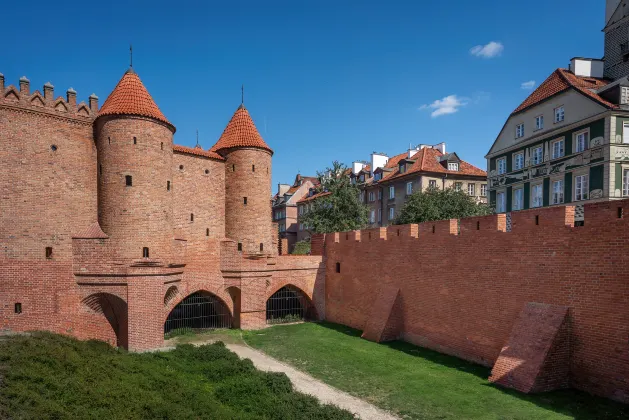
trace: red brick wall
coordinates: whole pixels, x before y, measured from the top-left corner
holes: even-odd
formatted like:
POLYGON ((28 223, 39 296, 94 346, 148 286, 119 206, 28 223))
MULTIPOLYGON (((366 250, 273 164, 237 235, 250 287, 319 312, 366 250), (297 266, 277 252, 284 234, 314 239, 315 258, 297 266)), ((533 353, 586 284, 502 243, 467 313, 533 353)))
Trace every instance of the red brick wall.
POLYGON ((629 215, 629 200, 585 205, 585 227, 570 227, 573 217, 573 207, 558 207, 512 213, 512 232, 504 232, 504 215, 465 219, 460 222, 460 235, 454 221, 389 227, 386 239, 368 238, 368 231, 326 235, 326 319, 361 329, 365 327, 373 298, 372 291, 386 285, 400 288, 403 323, 403 338, 407 341, 487 365, 493 364, 510 335, 514 323, 525 304, 532 302, 569 307, 571 319, 570 383, 573 387, 629 402, 629 308, 629 283, 625 272, 629 262, 629 223, 627 218, 618 218, 618 207, 629 215), (334 272, 338 261, 341 265, 341 273, 334 272))
POLYGON ((225 173, 225 210, 226 218, 225 229, 226 237, 243 244, 243 252, 258 253, 260 249, 260 243, 263 243, 264 253, 271 253, 272 246, 271 227, 271 205, 270 201, 271 193, 271 153, 260 149, 233 149, 226 154, 225 173), (243 197, 247 197, 247 203, 245 206, 243 197), (251 169, 255 164, 255 172, 251 169))

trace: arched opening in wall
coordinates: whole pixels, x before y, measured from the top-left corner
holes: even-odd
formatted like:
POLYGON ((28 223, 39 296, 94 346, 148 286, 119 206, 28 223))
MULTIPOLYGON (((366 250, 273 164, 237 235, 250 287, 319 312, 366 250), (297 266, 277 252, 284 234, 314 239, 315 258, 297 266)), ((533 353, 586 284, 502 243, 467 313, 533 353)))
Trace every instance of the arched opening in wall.
POLYGON ((310 300, 303 291, 293 285, 288 285, 283 287, 276 292, 267 300, 266 307, 266 320, 267 324, 275 324, 313 320, 317 318, 314 306, 310 300))
POLYGON ((164 297, 164 305, 167 305, 175 299, 179 292, 177 287, 176 286, 172 286, 168 288, 164 297))
MULTIPOLYGON (((119 347, 128 348, 128 312, 127 303, 119 297, 115 295, 107 293, 96 293, 85 298, 82 302, 93 315, 99 315, 104 317, 113 331, 116 338, 116 345, 119 347)), ((99 335, 102 340, 107 338, 103 336, 107 334, 106 328, 101 328, 97 325, 89 327, 95 328, 95 332, 99 335)))
POLYGON ((226 304, 220 299, 209 292, 201 291, 190 295, 173 308, 168 317, 164 325, 164 334, 174 334, 189 331, 198 331, 232 327, 232 317, 226 304))

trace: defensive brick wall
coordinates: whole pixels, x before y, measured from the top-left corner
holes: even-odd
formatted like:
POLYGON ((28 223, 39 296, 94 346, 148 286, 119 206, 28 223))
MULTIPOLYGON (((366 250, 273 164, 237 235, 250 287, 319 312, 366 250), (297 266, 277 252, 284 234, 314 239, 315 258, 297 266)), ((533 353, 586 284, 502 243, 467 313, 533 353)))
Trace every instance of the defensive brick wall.
POLYGON ((326 264, 326 320, 361 329, 369 329, 370 317, 379 316, 394 319, 393 328, 379 326, 377 331, 399 331, 397 336, 403 340, 489 366, 501 358, 500 369, 495 369, 491 380, 518 389, 529 383, 525 392, 570 386, 623 401, 629 401, 629 277, 626 272, 629 261, 629 200, 585 205, 585 226, 573 228, 574 208, 570 206, 512 212, 512 232, 506 232, 504 215, 471 218, 330 234, 325 239, 325 247, 319 246, 321 238, 313 238, 313 252, 324 252, 326 264), (376 301, 400 289, 397 304, 378 305, 376 301), (377 307, 390 308, 374 314, 377 307), (566 312, 565 320, 554 315, 566 312), (539 312, 532 319, 526 312, 539 312))

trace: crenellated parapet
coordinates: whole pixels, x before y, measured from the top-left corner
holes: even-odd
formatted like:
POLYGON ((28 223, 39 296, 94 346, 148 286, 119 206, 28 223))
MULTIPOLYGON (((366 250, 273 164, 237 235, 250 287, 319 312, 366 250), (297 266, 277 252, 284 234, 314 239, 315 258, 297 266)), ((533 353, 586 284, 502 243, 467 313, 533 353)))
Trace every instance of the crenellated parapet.
POLYGON ((91 123, 96 117, 98 110, 98 97, 94 94, 90 95, 87 102, 81 102, 77 104, 77 93, 71 86, 66 92, 66 98, 60 96, 55 99, 54 94, 54 87, 49 81, 42 87, 42 91, 36 90, 31 93, 30 83, 29 79, 24 76, 19 79, 18 87, 11 85, 6 86, 4 75, 0 74, 0 107, 3 108, 13 109, 17 111, 30 112, 46 116, 62 118, 91 123))

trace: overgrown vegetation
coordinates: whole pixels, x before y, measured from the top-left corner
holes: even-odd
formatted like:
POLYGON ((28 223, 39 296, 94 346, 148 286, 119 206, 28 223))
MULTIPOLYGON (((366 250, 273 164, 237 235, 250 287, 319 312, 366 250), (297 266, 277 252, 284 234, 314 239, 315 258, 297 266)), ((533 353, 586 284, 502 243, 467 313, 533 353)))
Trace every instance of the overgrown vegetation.
POLYGON ((584 420, 629 418, 629 406, 573 390, 558 391, 534 395, 528 395, 489 384, 487 379, 490 373, 489 368, 402 342, 377 344, 360 338, 360 331, 330 323, 305 323, 273 327, 260 331, 246 331, 242 333, 248 344, 296 367, 331 385, 393 412, 406 419, 550 419, 577 419, 584 420))
POLYGON ((292 253, 294 255, 306 255, 310 254, 311 249, 311 245, 309 241, 303 240, 304 241, 300 241, 296 242, 292 253))
POLYGON ((282 317, 272 318, 268 319, 268 323, 271 324, 277 324, 290 323, 299 322, 303 321, 303 317, 301 315, 297 314, 288 314, 282 317))
POLYGON ((313 208, 302 216, 303 223, 308 226, 308 230, 315 233, 325 233, 363 229, 368 223, 368 208, 360 200, 360 191, 356 185, 351 184, 350 179, 346 173, 347 167, 338 161, 334 161, 332 167, 328 167, 324 172, 317 172, 320 181, 319 192, 328 192, 329 194, 316 199, 312 201, 313 208))
POLYGON ((493 210, 487 205, 483 203, 476 203, 474 199, 464 192, 453 188, 440 189, 431 187, 423 191, 418 191, 412 194, 407 200, 401 210, 400 214, 395 222, 397 224, 407 224, 450 219, 457 219, 474 216, 482 216, 492 214, 493 210))
POLYGON ((201 346, 182 345, 172 352, 135 354, 115 349, 102 342, 94 341, 81 342, 67 337, 46 333, 35 333, 30 337, 12 337, 0 342, 0 418, 21 419, 279 419, 352 419, 352 414, 332 406, 318 404, 317 399, 293 391, 291 383, 284 374, 262 372, 255 369, 250 360, 241 360, 221 343, 201 346))

